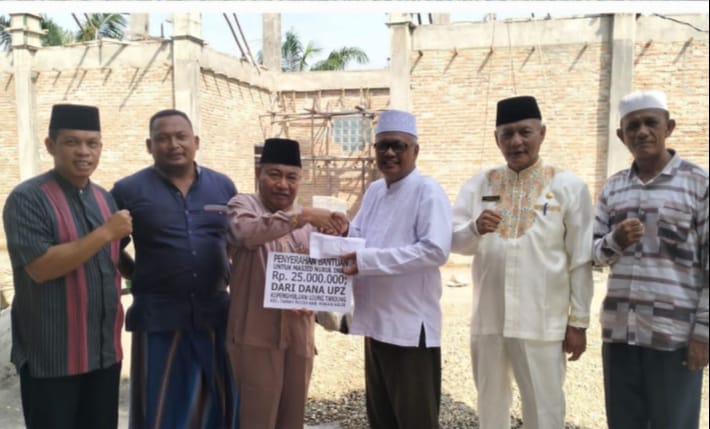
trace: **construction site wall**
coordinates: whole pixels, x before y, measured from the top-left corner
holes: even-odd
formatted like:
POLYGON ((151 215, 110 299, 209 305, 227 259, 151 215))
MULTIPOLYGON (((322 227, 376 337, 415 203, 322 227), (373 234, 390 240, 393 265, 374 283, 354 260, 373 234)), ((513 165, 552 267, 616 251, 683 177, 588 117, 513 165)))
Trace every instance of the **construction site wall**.
MULTIPOLYGON (((409 88, 411 109, 417 117, 421 149, 418 161, 419 170, 438 179, 453 202, 463 180, 481 170, 504 162, 493 138, 496 101, 507 96, 527 94, 537 96, 548 131, 540 155, 548 162, 564 167, 583 178, 595 197, 606 179, 608 147, 622 143, 609 140, 611 104, 612 15, 571 19, 512 22, 458 23, 412 27, 412 46, 406 53, 410 62, 409 88)), ((201 139, 198 162, 230 175, 241 192, 254 192, 254 147, 270 136, 291 137, 303 142, 304 178, 300 203, 310 204, 312 195, 331 195, 346 201, 352 216, 368 183, 378 176, 370 146, 364 145, 361 151, 345 151, 332 140, 332 116, 337 113, 352 112, 367 115, 390 106, 390 89, 402 78, 385 71, 288 73, 261 69, 240 59, 203 47, 200 54, 199 87, 192 88, 199 110, 194 126, 201 139)), ((34 144, 39 154, 39 173, 51 168, 52 160, 43 147, 52 104, 65 102, 95 104, 101 109, 104 147, 101 164, 92 179, 107 188, 120 178, 153 163, 145 148, 150 114, 174 106, 172 43, 168 39, 126 43, 108 41, 39 49, 34 53, 32 78, 37 142, 19 142, 12 53, 0 52, 0 168, 4 179, 0 187, 0 206, 21 178, 17 155, 19 145, 34 144)), ((677 18, 694 23, 694 27, 656 17, 641 17, 636 20, 631 87, 637 89, 662 88, 669 96, 669 108, 679 124, 669 142, 684 158, 708 168, 708 48, 707 15, 677 18)), ((0 287, 7 290, 12 281, 4 234, 0 229, 0 287)), ((631 160, 623 151, 626 165, 631 160)))
MULTIPOLYGON (((453 200, 464 179, 481 170, 504 163, 493 136, 497 100, 516 95, 534 95, 539 103, 548 131, 540 153, 545 161, 570 170, 586 182, 594 197, 598 194, 607 176, 607 145, 623 145, 618 139, 608 141, 609 128, 616 129, 619 123, 609 123, 611 105, 610 82, 615 71, 611 68, 612 15, 558 20, 541 20, 518 22, 492 22, 421 26, 414 29, 411 62, 412 107, 418 116, 422 148, 419 158, 421 168, 438 179, 453 200)), ((667 143, 685 158, 708 169, 708 21, 706 16, 676 17, 678 21, 693 23, 705 29, 704 33, 689 26, 655 16, 637 17, 630 86, 633 90, 660 89, 667 93, 672 116, 677 119, 678 126, 667 143)), ((631 156, 623 150, 624 165, 630 165, 631 156)))

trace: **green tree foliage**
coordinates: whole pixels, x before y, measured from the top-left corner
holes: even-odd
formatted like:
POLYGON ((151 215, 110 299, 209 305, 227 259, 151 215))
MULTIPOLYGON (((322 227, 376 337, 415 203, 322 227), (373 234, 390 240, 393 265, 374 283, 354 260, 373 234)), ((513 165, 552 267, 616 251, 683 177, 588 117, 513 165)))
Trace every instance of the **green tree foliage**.
POLYGON ((41 28, 46 32, 40 37, 42 46, 58 46, 73 42, 75 41, 73 33, 67 30, 55 23, 52 19, 45 16, 41 16, 40 22, 41 28))
MULTIPOLYGON (((44 15, 40 15, 40 25, 44 33, 40 37, 42 46, 55 46, 73 42, 74 38, 72 33, 58 25, 50 18, 44 15)), ((8 51, 12 48, 11 36, 8 30, 12 19, 0 14, 0 49, 8 51)))
POLYGON ((108 38, 120 40, 124 38, 127 21, 123 14, 100 13, 88 15, 88 19, 84 20, 81 24, 82 28, 76 33, 76 41, 87 41, 96 40, 102 38, 108 38))
MULTIPOLYGON (((127 22, 124 14, 91 14, 81 23, 82 29, 75 34, 71 31, 65 29, 56 23, 50 18, 45 15, 40 15, 40 24, 45 33, 39 37, 43 46, 56 46, 81 41, 89 41, 104 37, 115 39, 123 39, 127 22)), ((8 51, 12 48, 10 33, 6 30, 10 27, 10 18, 0 14, 0 49, 8 51)))
POLYGON ((369 59, 365 52, 356 47, 344 47, 340 49, 332 51, 326 59, 315 64, 310 70, 345 70, 346 66, 353 60, 360 64, 366 64, 369 60, 369 59))
POLYGON ((7 30, 10 25, 10 19, 4 15, 0 15, 0 49, 5 50, 5 51, 10 50, 11 46, 11 35, 7 30))
POLYGON ((309 68, 309 62, 312 57, 323 50, 318 47, 312 42, 308 42, 305 48, 293 29, 287 31, 285 39, 282 44, 282 71, 329 70, 344 70, 351 61, 355 61, 360 64, 368 63, 369 59, 365 52, 358 48, 354 47, 344 47, 340 49, 332 51, 325 60, 319 62, 309 68))
POLYGON ((281 49, 282 55, 282 71, 305 71, 309 60, 313 55, 320 53, 321 49, 311 42, 309 41, 305 48, 303 46, 297 35, 293 29, 290 29, 287 33, 281 49))

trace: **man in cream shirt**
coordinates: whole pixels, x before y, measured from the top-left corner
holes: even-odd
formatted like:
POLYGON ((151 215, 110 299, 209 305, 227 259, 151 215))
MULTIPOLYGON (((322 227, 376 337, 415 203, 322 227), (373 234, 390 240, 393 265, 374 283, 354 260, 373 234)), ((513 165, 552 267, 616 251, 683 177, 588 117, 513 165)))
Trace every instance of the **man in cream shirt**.
POLYGON ((463 184, 453 210, 453 230, 452 251, 473 256, 473 314, 471 326, 471 347, 474 379, 478 392, 478 411, 481 429, 510 428, 511 376, 515 376, 521 395, 525 429, 560 429, 564 427, 565 404, 563 390, 566 352, 570 354, 570 360, 577 360, 586 348, 586 332, 593 289, 592 272, 592 209, 590 195, 584 182, 566 171, 542 162, 538 154, 546 132, 535 97, 521 96, 498 101, 495 138, 507 165, 478 173, 463 184))

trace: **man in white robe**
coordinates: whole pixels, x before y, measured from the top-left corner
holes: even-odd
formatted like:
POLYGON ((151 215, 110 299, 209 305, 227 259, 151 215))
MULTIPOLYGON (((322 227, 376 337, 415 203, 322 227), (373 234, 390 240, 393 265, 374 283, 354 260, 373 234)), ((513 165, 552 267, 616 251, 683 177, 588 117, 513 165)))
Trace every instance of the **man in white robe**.
POLYGON ((343 272, 355 276, 353 288, 355 306, 350 333, 365 336, 366 406, 371 429, 437 429, 441 394, 441 280, 439 268, 448 260, 451 238, 451 205, 447 195, 435 180, 420 173, 415 166, 419 151, 415 119, 411 113, 390 109, 380 115, 376 130, 375 150, 378 169, 382 172, 383 178, 372 183, 365 193, 361 207, 349 227, 349 236, 366 238, 366 247, 343 257, 351 263, 343 272))

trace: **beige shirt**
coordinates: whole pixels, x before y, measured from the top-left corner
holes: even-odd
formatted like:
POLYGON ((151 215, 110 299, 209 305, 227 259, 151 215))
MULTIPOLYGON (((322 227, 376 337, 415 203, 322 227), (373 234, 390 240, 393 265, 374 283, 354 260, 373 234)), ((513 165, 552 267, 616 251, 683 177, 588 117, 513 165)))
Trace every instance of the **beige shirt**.
POLYGON ((266 268, 269 252, 308 253, 309 236, 312 229, 310 225, 301 225, 300 207, 295 206, 291 212, 271 212, 262 203, 258 194, 238 194, 228 202, 228 211, 230 234, 230 252, 232 263, 230 282, 230 293, 231 297, 227 333, 227 340, 238 344, 277 349, 291 348, 297 353, 305 357, 311 357, 315 354, 314 337, 314 316, 301 315, 291 310, 267 309, 263 307, 266 268))
POLYGON ((474 293, 471 331, 473 335, 502 335, 506 337, 548 341, 563 340, 567 325, 587 328, 593 290, 592 267, 592 207, 589 192, 583 181, 569 173, 539 162, 518 173, 505 166, 482 172, 468 180, 462 187, 453 210, 453 231, 452 252, 474 255, 473 264, 474 293), (475 221, 486 208, 501 211, 503 219, 495 232, 482 235, 475 229, 475 221))

